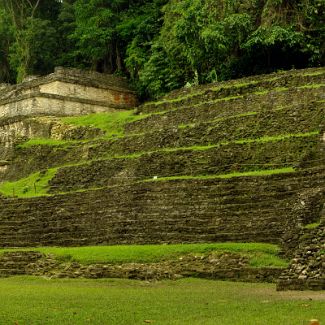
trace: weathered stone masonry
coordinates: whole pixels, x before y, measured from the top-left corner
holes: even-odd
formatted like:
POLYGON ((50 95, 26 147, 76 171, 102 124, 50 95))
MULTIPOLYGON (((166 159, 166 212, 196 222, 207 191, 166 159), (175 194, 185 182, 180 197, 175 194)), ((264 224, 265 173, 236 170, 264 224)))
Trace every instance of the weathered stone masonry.
POLYGON ((17 116, 42 115, 74 115, 113 111, 116 109, 124 109, 131 108, 137 105, 137 101, 135 93, 130 89, 127 83, 123 78, 110 75, 101 74, 96 72, 87 72, 75 69, 69 69, 58 67, 53 74, 43 77, 29 79, 18 85, 0 87, 0 118, 5 118, 17 116))

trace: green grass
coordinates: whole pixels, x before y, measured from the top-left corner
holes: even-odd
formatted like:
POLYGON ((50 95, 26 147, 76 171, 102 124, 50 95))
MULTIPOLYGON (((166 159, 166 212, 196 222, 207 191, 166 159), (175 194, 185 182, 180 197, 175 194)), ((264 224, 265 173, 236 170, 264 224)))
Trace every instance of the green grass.
POLYGON ((325 70, 324 69, 320 69, 320 71, 310 72, 304 73, 303 76, 316 76, 320 75, 325 74, 325 70))
POLYGON ((204 151, 223 146, 234 144, 239 144, 260 143, 275 142, 289 140, 293 138, 299 138, 310 137, 321 134, 319 130, 315 131, 307 132, 303 133, 287 134, 282 134, 274 136, 265 136, 263 137, 250 139, 250 138, 231 141, 226 141, 215 144, 203 145, 199 145, 186 147, 164 148, 159 150, 144 152, 139 152, 127 155, 121 155, 115 156, 112 158, 131 158, 129 159, 137 158, 143 155, 148 154, 163 152, 191 151, 204 151))
MULTIPOLYGON (((105 132, 105 139, 110 138, 118 138, 124 136, 124 128, 127 123, 129 123, 146 118, 154 114, 151 114, 135 115, 133 111, 116 111, 118 112, 106 113, 99 113, 79 116, 65 117, 61 118, 62 122, 72 125, 81 126, 87 126, 100 129, 105 132)), ((65 147, 71 145, 81 143, 86 143, 95 139, 75 140, 59 140, 47 138, 35 138, 27 141, 17 146, 20 148, 28 148, 34 146, 40 145, 51 146, 61 146, 65 147)), ((160 112, 159 115, 162 115, 160 112)), ((155 115, 159 114, 157 113, 155 115)))
POLYGON ((147 117, 147 115, 135 115, 133 111, 117 111, 119 112, 107 113, 99 113, 81 116, 70 117, 66 117, 62 118, 63 122, 68 124, 80 126, 89 126, 93 127, 98 128, 104 131, 107 137, 124 136, 124 128, 125 124, 138 120, 142 119, 147 117))
POLYGON ((297 87, 299 89, 319 89, 317 88, 325 87, 325 84, 323 83, 319 84, 309 84, 297 87))
POLYGON ((204 254, 212 252, 233 252, 250 257, 251 266, 258 267, 286 267, 288 262, 278 257, 279 249, 277 245, 262 243, 214 243, 212 244, 184 244, 162 245, 127 245, 105 246, 69 247, 43 247, 24 249, 8 249, 0 250, 0 254, 6 251, 27 250, 39 251, 45 254, 53 254, 63 260, 76 261, 83 264, 104 263, 109 263, 118 264, 131 262, 142 263, 149 263, 173 259, 190 253, 197 254, 204 254))
MULTIPOLYGON (((276 77, 259 81, 251 81, 239 83, 233 83, 229 85, 224 85, 212 87, 209 89, 216 92, 221 90, 228 89, 238 89, 265 82, 272 82, 281 79, 280 75, 279 77, 276 77)), ((186 95, 171 99, 157 101, 155 102, 149 102, 144 105, 154 104, 155 106, 166 103, 175 103, 192 98, 193 97, 199 96, 204 94, 208 88, 206 88, 206 89, 193 92, 190 93, 186 95)), ((285 91, 289 89, 285 87, 277 87, 279 88, 275 88, 271 91, 285 91)), ((262 91, 254 92, 254 94, 261 95, 270 92, 269 90, 264 90, 266 91, 262 91)), ((318 73, 310 74, 311 76, 314 75, 322 74, 324 72, 320 72, 318 73)), ((239 97, 237 96, 236 96, 237 99, 239 97)))
POLYGON ((270 92, 267 90, 263 90, 261 91, 257 91, 250 94, 257 95, 264 95, 270 92))
POLYGON ((91 280, 87 279, 47 279, 31 277, 14 277, 0 279, 0 323, 5 325, 9 324, 30 325, 72 325, 139 325, 144 324, 167 325, 278 325, 282 324, 299 325, 308 325, 310 319, 325 320, 324 293, 312 292, 275 292, 275 284, 256 284, 196 279, 184 279, 176 281, 146 282, 132 280, 110 279, 91 280))
POLYGON ((265 136, 258 138, 254 138, 240 139, 232 141, 226 141, 215 144, 200 146, 199 145, 186 147, 164 148, 160 150, 154 151, 152 152, 167 151, 165 152, 184 151, 203 151, 208 150, 222 146, 234 144, 239 144, 260 143, 275 142, 288 140, 294 138, 299 138, 310 137, 321 134, 319 130, 315 131, 307 132, 303 133, 287 134, 282 134, 274 136, 265 136))
POLYGON ((48 187, 48 183, 55 175, 57 171, 57 168, 53 168, 42 172, 33 173, 27 177, 14 182, 5 182, 0 184, 0 193, 6 196, 24 197, 25 198, 29 197, 33 197, 47 194, 48 187))
POLYGON ((318 225, 319 227, 321 223, 319 222, 315 222, 317 223, 311 223, 304 226, 305 229, 314 229, 318 227, 318 225))
POLYGON ((189 175, 185 175, 165 177, 146 179, 145 182, 169 181, 172 180, 202 180, 207 179, 205 180, 212 179, 227 179, 237 177, 256 177, 272 175, 290 173, 294 172, 296 170, 292 167, 284 167, 286 168, 272 169, 260 170, 244 172, 235 172, 226 174, 208 175, 199 175, 195 176, 189 175))
POLYGON ((239 144, 256 143, 260 143, 275 142, 289 139, 294 138, 301 138, 314 136, 320 134, 319 130, 315 131, 307 132, 303 133, 287 134, 282 134, 274 136, 266 136, 254 139, 245 139, 235 140, 234 143, 239 144))
POLYGON ((68 140, 61 140, 46 138, 32 138, 34 139, 30 139, 23 143, 18 145, 17 147, 20 148, 29 148, 29 147, 42 145, 43 146, 59 146, 64 147, 75 144, 80 143, 80 140, 76 141, 68 140))

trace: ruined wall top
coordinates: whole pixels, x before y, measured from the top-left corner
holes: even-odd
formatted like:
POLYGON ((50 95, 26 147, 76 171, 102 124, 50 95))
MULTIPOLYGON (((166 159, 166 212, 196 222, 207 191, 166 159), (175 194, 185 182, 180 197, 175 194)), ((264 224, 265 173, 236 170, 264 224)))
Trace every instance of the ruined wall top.
POLYGON ((29 88, 33 88, 37 86, 55 81, 59 81, 82 85, 92 87, 108 89, 120 91, 124 92, 135 93, 130 87, 128 83, 126 78, 121 77, 109 74, 101 73, 93 71, 87 70, 83 70, 74 68, 56 67, 54 73, 44 76, 28 76, 24 79, 22 83, 15 85, 4 84, 0 84, 0 99, 7 93, 13 90, 25 89, 29 88))
POLYGON ((0 118, 20 116, 44 114, 75 115, 91 113, 111 111, 113 109, 128 109, 137 106, 138 102, 135 92, 130 88, 126 79, 122 77, 90 71, 70 68, 57 67, 54 72, 46 76, 29 76, 21 83, 16 85, 0 84, 0 118))

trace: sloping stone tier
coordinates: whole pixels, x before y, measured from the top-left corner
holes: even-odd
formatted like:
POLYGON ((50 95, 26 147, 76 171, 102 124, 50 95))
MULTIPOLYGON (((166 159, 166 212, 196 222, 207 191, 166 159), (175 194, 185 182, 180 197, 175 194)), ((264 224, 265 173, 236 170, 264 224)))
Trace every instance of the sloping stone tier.
MULTIPOLYGON (((127 125, 125 130, 129 133, 139 133, 143 132, 144 128, 157 130, 165 128, 170 129, 172 128, 177 129, 181 124, 186 128, 192 128, 200 123, 212 126, 213 124, 228 123, 226 124, 239 123, 246 119, 257 118, 253 113, 263 116, 267 115, 271 118, 273 114, 283 114, 296 115, 297 120, 303 111, 307 115, 310 110, 320 109, 325 106, 324 102, 325 98, 325 82, 320 80, 323 85, 316 88, 290 88, 280 91, 277 90, 258 93, 248 93, 241 97, 236 97, 229 99, 222 98, 217 101, 203 100, 196 105, 190 103, 182 105, 170 103, 171 108, 163 111, 157 114, 153 114, 144 119, 136 121, 127 125)), ((313 115, 309 114, 309 120, 313 115)))
MULTIPOLYGON (((138 157, 105 159, 88 162, 78 165, 59 168, 55 176, 50 182, 50 189, 51 193, 74 191, 79 189, 96 188, 110 185, 128 183, 138 180, 175 176, 206 176, 227 174, 235 172, 242 172, 253 171, 257 169, 271 169, 282 168, 293 165, 298 168, 302 166, 319 166, 324 158, 320 148, 319 134, 308 138, 294 138, 284 141, 276 142, 241 144, 232 144, 206 150, 183 150, 167 152, 161 151, 144 154, 138 157)), ((42 161, 46 163, 46 158, 42 161)))
POLYGON ((39 197, 31 199, 0 199, 0 247, 7 247, 49 245, 65 246, 107 244, 127 244, 201 242, 214 242, 237 241, 279 243, 288 223, 294 219, 291 208, 295 202, 297 193, 294 189, 320 186, 324 181, 324 169, 303 172, 300 179, 295 173, 288 175, 277 175, 265 177, 247 177, 219 180, 182 180, 135 183, 130 185, 50 197, 39 197))
MULTIPOLYGON (((157 112, 188 106, 199 105, 205 102, 217 101, 221 101, 225 98, 228 100, 241 96, 246 97, 247 94, 271 95, 281 90, 298 88, 302 86, 324 83, 325 73, 325 68, 314 68, 311 69, 286 71, 282 73, 276 73, 241 79, 242 83, 237 80, 226 81, 197 87, 180 89, 168 94, 158 102, 146 103, 138 108, 139 112, 144 113, 156 111, 157 112)), ((269 104, 272 105, 272 100, 269 104)))
MULTIPOLYGON (((93 157, 109 153, 127 153, 149 151, 154 151, 160 148, 199 146, 244 139, 257 139, 264 136, 275 136, 281 134, 290 134, 301 133, 323 129, 323 125, 325 110, 325 106, 324 102, 303 104, 276 111, 270 111, 266 110, 254 115, 216 121, 209 123, 198 123, 191 127, 180 128, 172 124, 168 126, 169 121, 173 121, 172 118, 166 117, 166 121, 160 117, 162 128, 157 121, 155 126, 149 122, 146 128, 144 120, 137 123, 139 127, 133 126, 128 126, 128 129, 132 127, 134 132, 142 130, 151 130, 146 133, 136 133, 119 139, 108 141, 104 141, 93 150, 93 157)), ((212 120, 205 114, 218 114, 217 108, 196 113, 206 115, 206 121, 212 120)), ((314 91, 312 97, 314 98, 317 96, 314 91)), ((308 91, 304 94, 308 97, 308 91)), ((191 119, 195 121, 194 115, 191 119)))

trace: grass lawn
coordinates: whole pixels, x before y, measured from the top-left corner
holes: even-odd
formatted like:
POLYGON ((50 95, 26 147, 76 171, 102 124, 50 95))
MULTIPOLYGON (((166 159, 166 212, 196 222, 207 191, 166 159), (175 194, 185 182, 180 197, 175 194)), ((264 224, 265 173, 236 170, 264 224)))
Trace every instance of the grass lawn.
POLYGON ((194 325, 277 325, 285 324, 292 325, 307 325, 309 319, 316 318, 324 322, 325 318, 325 292, 275 292, 275 285, 269 284, 258 284, 238 283, 191 279, 150 283, 131 280, 104 279, 106 280, 64 279, 48 280, 40 278, 28 277, 13 277, 0 280, 0 324, 38 325, 57 324, 62 325, 66 324, 135 325, 139 324, 194 325))

